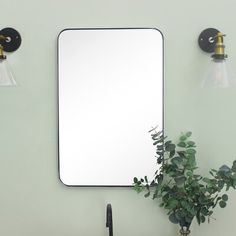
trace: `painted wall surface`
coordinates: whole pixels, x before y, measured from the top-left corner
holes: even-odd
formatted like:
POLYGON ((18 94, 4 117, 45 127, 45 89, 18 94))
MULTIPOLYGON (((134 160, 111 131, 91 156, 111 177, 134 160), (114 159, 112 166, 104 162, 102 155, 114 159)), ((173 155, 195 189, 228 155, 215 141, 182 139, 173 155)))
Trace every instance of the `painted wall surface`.
MULTIPOLYGON (((222 5, 212 0, 205 1, 135 0, 96 0, 69 0, 65 1, 47 0, 36 1, 24 0, 1 1, 0 29, 9 26, 16 28, 22 35, 23 43, 20 49, 8 57, 19 85, 17 88, 0 88, 0 203, 0 235, 49 236, 78 236, 107 235, 105 224, 105 205, 110 202, 113 206, 114 232, 115 236, 151 236, 155 235, 170 236, 178 234, 178 226, 170 224, 163 210, 159 208, 157 202, 144 198, 127 188, 68 188, 59 181, 57 170, 57 114, 56 110, 57 58, 56 36, 62 29, 70 27, 157 27, 163 32, 165 39, 165 119, 166 133, 175 140, 181 131, 191 130, 198 145, 198 162, 202 173, 206 173, 209 168, 217 168, 223 163, 230 164, 236 156, 235 146, 236 120, 236 110, 235 105, 236 89, 218 90, 203 90, 199 88, 200 81, 209 64, 209 56, 199 50, 196 39, 202 30, 208 27, 215 27, 227 34, 226 44, 232 67, 236 71, 236 47, 235 14, 236 2, 232 0, 225 0, 222 5)), ((217 220, 199 227, 194 221, 192 228, 192 235, 220 235, 235 236, 236 193, 230 192, 229 207, 223 210, 217 209, 214 216, 217 220)))

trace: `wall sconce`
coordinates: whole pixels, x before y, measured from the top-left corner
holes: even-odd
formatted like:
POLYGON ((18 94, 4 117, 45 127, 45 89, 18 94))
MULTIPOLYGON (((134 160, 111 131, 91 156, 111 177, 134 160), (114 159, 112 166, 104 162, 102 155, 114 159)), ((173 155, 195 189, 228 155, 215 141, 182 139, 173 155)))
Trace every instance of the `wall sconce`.
POLYGON ((234 86, 236 81, 234 76, 230 69, 230 68, 227 62, 227 56, 225 53, 225 46, 223 42, 223 38, 225 35, 218 30, 213 28, 208 28, 201 32, 199 36, 198 41, 200 48, 204 51, 208 53, 214 53, 212 56, 211 67, 202 82, 202 86, 205 87, 224 88, 234 86))
POLYGON ((20 47, 21 43, 21 37, 20 35, 15 29, 11 28, 5 28, 1 30, 0 31, 0 86, 15 86, 16 84, 14 78, 7 62, 7 58, 4 52, 13 52, 17 50, 20 47))

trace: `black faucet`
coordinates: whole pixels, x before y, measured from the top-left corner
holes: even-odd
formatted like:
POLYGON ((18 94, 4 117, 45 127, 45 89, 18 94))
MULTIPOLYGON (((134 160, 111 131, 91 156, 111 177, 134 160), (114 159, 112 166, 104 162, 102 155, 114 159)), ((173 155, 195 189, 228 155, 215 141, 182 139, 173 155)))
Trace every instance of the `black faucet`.
POLYGON ((107 204, 106 213, 106 227, 109 228, 109 236, 113 236, 113 228, 112 213, 112 208, 111 204, 107 204))

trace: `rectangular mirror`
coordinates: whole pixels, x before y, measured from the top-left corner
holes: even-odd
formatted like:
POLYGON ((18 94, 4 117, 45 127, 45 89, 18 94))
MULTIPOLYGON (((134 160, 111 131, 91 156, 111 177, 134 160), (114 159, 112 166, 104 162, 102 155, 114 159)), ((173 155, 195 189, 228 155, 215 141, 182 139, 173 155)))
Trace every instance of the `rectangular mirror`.
POLYGON ((58 72, 59 104, 59 175, 62 182, 69 186, 132 186, 134 176, 142 177, 145 175, 153 177, 156 167, 155 148, 152 143, 149 131, 152 127, 157 125, 161 130, 163 123, 163 37, 159 30, 151 29, 131 28, 133 29, 67 29, 61 32, 58 38, 58 72))

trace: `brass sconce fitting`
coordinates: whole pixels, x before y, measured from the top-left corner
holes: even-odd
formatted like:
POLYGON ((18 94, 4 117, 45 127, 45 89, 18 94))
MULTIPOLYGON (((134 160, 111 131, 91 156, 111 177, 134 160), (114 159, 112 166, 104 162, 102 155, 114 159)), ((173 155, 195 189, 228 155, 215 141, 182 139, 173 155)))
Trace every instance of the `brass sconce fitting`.
POLYGON ((3 48, 3 47, 0 43, 0 60, 5 60, 6 59, 6 55, 4 55, 3 48))
POLYGON ((227 35, 225 35, 220 32, 219 31, 215 37, 216 38, 216 42, 214 50, 214 54, 211 56, 215 59, 223 60, 223 59, 227 58, 227 55, 225 53, 225 45, 223 43, 223 37, 225 36, 227 35))
POLYGON ((218 30, 213 28, 208 28, 204 30, 203 30, 199 36, 198 41, 198 43, 201 49, 206 52, 211 53, 215 53, 211 56, 215 59, 218 60, 223 60, 228 57, 227 56, 225 53, 225 46, 223 42, 223 37, 226 36, 226 35, 222 33, 218 30))

